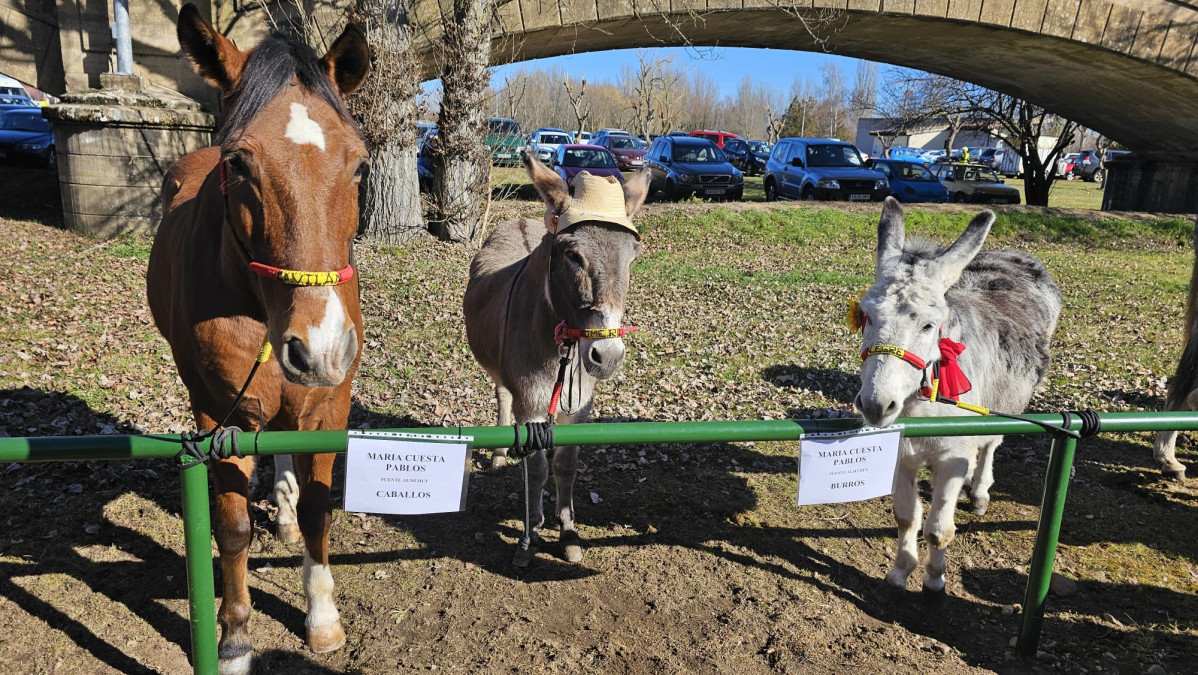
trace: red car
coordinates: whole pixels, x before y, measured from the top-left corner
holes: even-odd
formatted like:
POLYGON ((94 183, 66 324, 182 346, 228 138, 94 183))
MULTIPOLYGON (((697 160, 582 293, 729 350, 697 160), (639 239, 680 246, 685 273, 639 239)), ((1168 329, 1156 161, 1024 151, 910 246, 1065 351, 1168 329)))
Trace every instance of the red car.
POLYGON ((551 157, 550 166, 569 184, 578 173, 584 170, 595 176, 614 176, 619 182, 624 183, 623 175, 618 167, 616 158, 605 148, 597 145, 572 144, 559 146, 551 157))
POLYGON ((614 157, 619 169, 623 171, 636 171, 643 168, 646 149, 639 140, 629 135, 619 134, 604 134, 593 140, 594 144, 609 150, 614 157))
POLYGON ((741 139, 738 135, 728 132, 699 130, 697 131, 692 131, 688 134, 693 137, 699 137, 704 138, 712 142, 718 147, 722 149, 726 141, 732 139, 741 139))

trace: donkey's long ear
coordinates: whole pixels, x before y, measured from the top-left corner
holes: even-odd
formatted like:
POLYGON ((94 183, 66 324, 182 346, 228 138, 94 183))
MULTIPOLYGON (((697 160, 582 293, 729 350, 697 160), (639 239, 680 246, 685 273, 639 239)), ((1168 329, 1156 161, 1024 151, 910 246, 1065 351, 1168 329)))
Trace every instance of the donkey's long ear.
POLYGON ((343 32, 332 45, 321 61, 328 72, 330 77, 337 85, 343 95, 347 95, 358 89, 371 69, 370 50, 366 39, 360 28, 354 24, 348 24, 343 32))
POLYGON ((211 84, 220 88, 226 95, 234 89, 242 73, 248 54, 243 52, 206 22, 194 4, 188 3, 181 8, 177 27, 177 36, 180 46, 198 74, 211 84))
POLYGON ((876 276, 879 280, 884 276, 884 272, 892 268, 901 257, 905 239, 905 228, 902 210, 897 200, 892 197, 887 197, 884 202, 883 211, 878 226, 878 237, 876 267, 876 276))
POLYGON ((940 267, 943 285, 946 289, 957 281, 965 267, 971 262, 981 249, 995 219, 995 214, 988 209, 975 216, 963 234, 943 253, 936 259, 940 267))
POLYGON ((533 183, 546 206, 546 215, 547 223, 551 221, 552 216, 563 213, 571 200, 568 185, 556 172, 548 168, 537 159, 535 153, 529 146, 521 150, 521 159, 533 183))
POLYGON ((630 219, 644 202, 648 195, 650 180, 650 172, 642 170, 633 178, 624 183, 623 190, 626 210, 626 214, 630 219))

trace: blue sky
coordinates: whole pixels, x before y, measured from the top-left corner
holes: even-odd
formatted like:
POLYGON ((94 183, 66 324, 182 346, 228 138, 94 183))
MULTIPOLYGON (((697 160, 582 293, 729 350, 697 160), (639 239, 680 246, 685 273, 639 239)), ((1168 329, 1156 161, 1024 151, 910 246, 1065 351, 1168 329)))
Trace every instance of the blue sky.
MULTIPOLYGON (((663 58, 673 56, 675 64, 688 70, 705 72, 722 85, 719 96, 732 95, 745 75, 750 75, 755 82, 768 85, 783 93, 789 92, 795 79, 810 77, 815 81, 819 80, 819 69, 824 60, 833 59, 850 83, 855 73, 857 59, 810 52, 748 48, 655 48, 648 51, 663 58)), ((627 49, 585 53, 526 61, 493 68, 492 84, 501 87, 506 75, 518 70, 560 67, 573 76, 585 76, 593 81, 616 82, 623 67, 637 65, 636 50, 627 49)))

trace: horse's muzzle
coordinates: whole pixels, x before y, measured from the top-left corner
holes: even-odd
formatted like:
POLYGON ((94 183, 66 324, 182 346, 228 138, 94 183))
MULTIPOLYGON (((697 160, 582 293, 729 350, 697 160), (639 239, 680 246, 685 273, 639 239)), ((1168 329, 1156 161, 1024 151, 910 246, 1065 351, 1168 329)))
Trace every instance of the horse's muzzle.
POLYGON ((329 387, 341 384, 357 356, 358 346, 356 330, 351 326, 331 348, 317 352, 311 349, 305 340, 295 335, 284 335, 283 347, 279 356, 279 360, 286 378, 292 383, 313 387, 329 387))

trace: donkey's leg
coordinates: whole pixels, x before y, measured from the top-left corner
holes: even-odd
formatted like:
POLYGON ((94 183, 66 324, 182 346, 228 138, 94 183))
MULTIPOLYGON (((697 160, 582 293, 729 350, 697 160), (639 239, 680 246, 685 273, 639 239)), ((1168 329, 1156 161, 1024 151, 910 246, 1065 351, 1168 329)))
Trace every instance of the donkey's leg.
MULTIPOLYGON (((249 479, 253 471, 254 458, 248 457, 222 460, 211 467, 216 494, 216 508, 214 534, 220 556, 222 583, 222 599, 218 617, 222 632, 218 647, 219 671, 222 675, 239 675, 251 672, 253 651, 248 629, 251 608, 247 580, 248 553, 252 537, 252 525, 249 512, 249 479)), ((215 422, 209 420, 209 426, 204 428, 215 426, 215 422)))
MULTIPOLYGON (((512 409, 512 395, 510 391, 501 385, 495 385, 495 394, 498 410, 497 422, 498 426, 511 426, 514 421, 512 409)), ((506 466, 508 448, 497 448, 492 451, 491 469, 500 469, 506 466)))
MULTIPOLYGON (((945 551, 955 537, 955 527, 954 518, 957 501, 969 473, 969 462, 965 448, 960 446, 957 451, 933 467, 933 483, 932 502, 924 529, 924 537, 928 546, 928 550, 923 587, 925 602, 933 605, 942 603, 946 595, 945 586, 945 551)), ((962 440, 966 441, 962 446, 972 446, 972 439, 952 439, 958 443, 962 440)))
POLYGON ((989 490, 994 481, 993 474, 993 461, 996 450, 1003 440, 1001 436, 992 438, 983 438, 980 445, 970 485, 970 495, 972 506, 972 512, 977 515, 985 515, 990 499, 989 490))
POLYGON ((274 496, 278 511, 276 522, 277 534, 278 539, 285 543, 292 543, 299 540, 300 536, 296 513, 296 506, 299 495, 299 489, 293 466, 293 460, 291 455, 274 455, 275 477, 274 496))
MULTIPOLYGON (((887 574, 883 583, 883 590, 901 595, 906 586, 907 579, 918 563, 918 529, 922 515, 922 506, 918 493, 916 481, 918 468, 914 462, 900 461, 896 471, 893 499, 893 511, 898 531, 898 548, 894 566, 887 574)), ((909 443, 905 438, 901 443, 909 443)))
POLYGON ((1162 474, 1169 479, 1181 481, 1185 480, 1186 467, 1177 461, 1175 455, 1175 448, 1178 431, 1161 431, 1156 434, 1154 449, 1154 457, 1161 467, 1162 474))
POLYGON ((524 536, 528 538, 529 543, 528 548, 518 547, 513 561, 515 566, 523 568, 529 566, 540 544, 540 531, 544 523, 543 505, 541 493, 548 477, 548 466, 544 450, 529 455, 523 461, 527 473, 525 506, 527 510, 526 514, 524 536))
POLYGON ((581 561, 583 556, 580 539, 576 531, 574 520, 573 489, 577 471, 579 446, 564 446, 556 448, 553 460, 553 469, 557 491, 556 505, 558 518, 561 524, 561 535, 560 539, 566 560, 576 563, 581 561))
POLYGON ((334 584, 328 558, 331 521, 330 490, 335 454, 297 455, 295 462, 300 481, 300 494, 297 505, 298 524, 304 539, 303 585, 308 605, 306 622, 307 644, 314 653, 325 653, 340 649, 345 643, 346 639, 333 598, 334 584))

